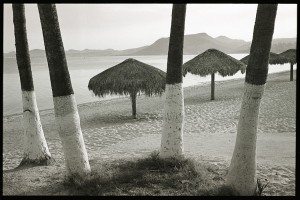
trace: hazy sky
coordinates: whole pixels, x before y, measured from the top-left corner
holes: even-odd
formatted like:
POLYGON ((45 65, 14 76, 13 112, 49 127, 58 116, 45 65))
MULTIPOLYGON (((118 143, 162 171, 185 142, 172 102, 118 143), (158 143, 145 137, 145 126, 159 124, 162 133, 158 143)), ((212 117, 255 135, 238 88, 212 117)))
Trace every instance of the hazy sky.
MULTIPOLYGON (((65 50, 74 49, 80 50, 87 49, 105 49, 110 48, 119 50, 144 46, 151 44, 161 37, 169 37, 170 31, 172 4, 56 4, 60 26, 62 36, 65 50)), ((188 4, 186 12, 185 34, 191 34, 204 32, 213 37, 223 35, 235 39, 242 39, 247 41, 251 41, 255 19, 257 4, 188 4)), ((297 33, 297 4, 279 4, 278 7, 274 34, 272 38, 287 38, 296 37, 297 33)), ((27 32, 29 44, 29 49, 44 49, 43 39, 37 6, 36 4, 25 4, 27 32)), ((12 8, 11 4, 4 4, 4 31, 3 35, 4 45, 4 52, 15 51, 14 30, 13 25, 12 8)))

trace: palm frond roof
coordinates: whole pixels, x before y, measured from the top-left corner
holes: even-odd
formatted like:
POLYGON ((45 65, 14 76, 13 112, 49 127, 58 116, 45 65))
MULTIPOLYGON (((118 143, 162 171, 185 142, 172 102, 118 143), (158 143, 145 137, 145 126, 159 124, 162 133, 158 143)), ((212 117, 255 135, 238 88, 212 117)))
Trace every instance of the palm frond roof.
POLYGON ((189 72, 196 75, 205 76, 218 72, 221 76, 229 76, 233 75, 240 70, 244 73, 246 68, 245 64, 238 60, 218 50, 214 49, 209 49, 204 52, 198 55, 192 59, 183 64, 183 74, 186 75, 188 71, 189 72))
POLYGON ((166 73, 159 69, 152 66, 131 58, 130 58, 106 70, 91 78, 88 85, 88 89, 93 91, 96 96, 100 96, 102 97, 106 94, 116 94, 125 95, 133 93, 142 92, 149 96, 156 94, 160 95, 164 92, 165 88, 166 80, 166 73))

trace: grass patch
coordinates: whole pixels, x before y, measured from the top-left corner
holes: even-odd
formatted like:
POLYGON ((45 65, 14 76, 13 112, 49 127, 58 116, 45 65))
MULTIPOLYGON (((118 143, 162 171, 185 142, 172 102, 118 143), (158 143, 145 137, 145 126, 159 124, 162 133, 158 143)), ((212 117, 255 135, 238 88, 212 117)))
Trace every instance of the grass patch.
POLYGON ((210 164, 198 163, 191 159, 182 157, 178 158, 164 159, 159 158, 157 150, 145 158, 132 160, 118 160, 111 162, 102 164, 88 176, 82 179, 77 178, 73 179, 69 178, 65 179, 64 184, 65 189, 69 191, 68 193, 75 195, 90 195, 94 196, 101 195, 110 195, 114 196, 123 195, 139 196, 150 195, 203 195, 207 196, 232 195, 230 189, 224 186, 224 174, 220 174, 220 171, 217 166, 210 164))
MULTIPOLYGON (((262 196, 263 192, 270 182, 269 181, 265 183, 264 183, 259 179, 257 179, 257 188, 255 194, 255 196, 262 196)), ((267 181, 267 179, 264 180, 267 181)))

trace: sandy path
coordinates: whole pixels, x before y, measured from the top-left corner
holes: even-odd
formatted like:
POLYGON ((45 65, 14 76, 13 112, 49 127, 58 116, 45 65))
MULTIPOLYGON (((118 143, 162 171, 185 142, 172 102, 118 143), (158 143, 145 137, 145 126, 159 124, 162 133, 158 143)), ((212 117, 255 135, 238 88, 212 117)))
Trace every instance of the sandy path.
MULTIPOLYGON (((117 100, 80 105, 79 109, 81 124, 88 153, 91 163, 120 158, 129 158, 143 156, 154 150, 159 149, 160 143, 162 120, 163 97, 150 97, 139 96, 137 103, 138 120, 134 120, 130 118, 131 108, 130 100, 126 98, 117 100)), ((296 102, 295 98, 296 84, 288 81, 289 72, 269 75, 265 93, 262 101, 258 131, 257 151, 258 173, 259 177, 268 179, 270 183, 266 190, 268 195, 295 195, 295 118, 296 112, 295 108, 296 102)), ((243 80, 233 80, 224 82, 216 82, 216 101, 210 101, 210 85, 185 88, 185 118, 184 135, 185 155, 214 163, 220 168, 224 169, 228 168, 234 146, 239 112, 243 89, 243 80)), ((29 185, 21 190, 25 193, 35 187, 47 186, 46 182, 60 175, 64 169, 62 150, 60 141, 54 125, 53 110, 41 111, 41 118, 50 151, 57 162, 55 166, 43 167, 38 169, 48 169, 48 173, 43 171, 44 175, 43 179, 37 175, 27 178, 22 172, 4 173, 4 189, 10 186, 15 187, 18 182, 26 179, 29 185), (53 168, 59 171, 53 174, 53 168), (34 180, 39 179, 38 183, 34 180)), ((22 148, 15 148, 22 146, 22 136, 21 117, 16 115, 4 118, 3 153, 3 169, 12 169, 18 165, 22 157, 22 148)), ((26 173, 33 172, 31 168, 26 173)))

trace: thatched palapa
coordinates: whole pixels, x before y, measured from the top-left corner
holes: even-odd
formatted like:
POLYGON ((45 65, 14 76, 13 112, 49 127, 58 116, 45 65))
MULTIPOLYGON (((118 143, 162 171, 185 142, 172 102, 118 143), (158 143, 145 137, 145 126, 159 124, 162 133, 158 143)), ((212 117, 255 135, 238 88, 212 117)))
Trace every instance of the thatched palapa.
POLYGON ((290 49, 288 50, 283 52, 279 54, 280 56, 285 57, 290 64, 290 81, 293 81, 293 65, 297 63, 296 56, 296 49, 290 49))
MULTIPOLYGON (((269 64, 273 65, 276 64, 284 64, 288 62, 287 58, 285 58, 285 57, 275 53, 271 52, 270 51, 269 60, 269 64)), ((250 55, 248 55, 246 56, 240 60, 242 62, 246 64, 247 66, 249 58, 250 55)))
POLYGON ((216 73, 218 72, 221 76, 225 77, 226 76, 231 76, 233 75, 240 70, 241 70, 245 69, 245 65, 240 61, 218 50, 214 49, 209 49, 195 57, 189 61, 183 64, 183 74, 186 75, 188 71, 189 72, 196 75, 205 76, 216 73))
POLYGON ((156 68, 152 66, 131 58, 130 58, 102 72, 90 79, 88 86, 89 90, 92 90, 96 96, 102 97, 107 94, 111 94, 130 95, 132 100, 132 106, 134 119, 136 116, 136 96, 138 92, 145 93, 145 95, 150 96, 154 94, 160 95, 164 92, 165 88, 166 80, 166 73, 161 70, 156 68))
POLYGON ((187 62, 183 64, 183 72, 184 76, 189 72, 196 75, 204 76, 211 75, 211 100, 214 100, 214 74, 218 72, 221 76, 229 76, 233 75, 239 71, 240 69, 243 74, 245 71, 245 64, 238 60, 218 50, 214 49, 209 49, 187 62))
POLYGON ((292 64, 296 64, 297 63, 296 56, 296 49, 290 49, 288 50, 283 52, 279 54, 280 56, 285 57, 288 61, 288 62, 292 64))

